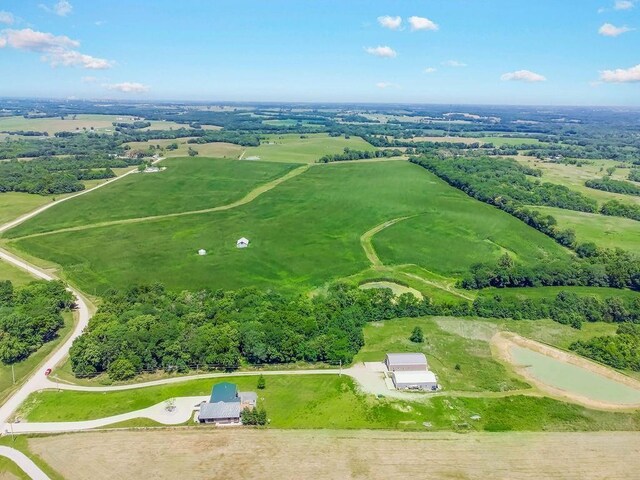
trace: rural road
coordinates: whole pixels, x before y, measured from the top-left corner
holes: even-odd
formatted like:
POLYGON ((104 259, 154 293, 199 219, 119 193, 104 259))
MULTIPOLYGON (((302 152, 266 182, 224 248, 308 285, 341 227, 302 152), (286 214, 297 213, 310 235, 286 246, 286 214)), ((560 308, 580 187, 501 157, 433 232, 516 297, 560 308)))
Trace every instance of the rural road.
POLYGON ((12 448, 4 446, 0 446, 0 456, 8 458, 18 465, 32 480, 49 480, 49 478, 34 462, 21 452, 12 448))

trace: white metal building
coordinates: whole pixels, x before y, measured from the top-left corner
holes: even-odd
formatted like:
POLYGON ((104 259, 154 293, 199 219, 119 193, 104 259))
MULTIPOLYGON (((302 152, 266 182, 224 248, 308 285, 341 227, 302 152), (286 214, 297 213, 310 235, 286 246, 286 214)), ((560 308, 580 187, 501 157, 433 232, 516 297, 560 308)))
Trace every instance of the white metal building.
POLYGON ((422 353, 390 353, 386 355, 385 364, 390 372, 403 371, 424 371, 428 370, 428 366, 426 356, 422 353))
POLYGON ((202 249, 199 249, 198 251, 198 255, 203 256, 207 254, 206 250, 202 249))
POLYGON ((248 247, 249 243, 249 241, 247 238, 243 237, 237 240, 237 248, 244 248, 248 247))
POLYGON ((414 390, 424 390, 433 391, 437 390, 437 379, 434 373, 430 371, 394 371, 392 374, 392 379, 395 387, 399 390, 411 389, 414 390))

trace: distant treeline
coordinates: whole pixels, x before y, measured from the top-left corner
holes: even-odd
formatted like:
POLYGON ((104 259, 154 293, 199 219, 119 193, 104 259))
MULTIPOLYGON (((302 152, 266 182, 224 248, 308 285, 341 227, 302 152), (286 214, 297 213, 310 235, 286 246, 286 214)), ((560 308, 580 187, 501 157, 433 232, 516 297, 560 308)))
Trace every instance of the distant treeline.
POLYGON ((73 371, 79 377, 107 372, 115 380, 121 380, 144 371, 182 371, 211 368, 234 369, 243 363, 256 364, 273 364, 303 361, 309 362, 350 363, 363 344, 363 327, 367 322, 406 317, 433 315, 477 316, 491 318, 537 319, 550 318, 579 329, 583 321, 640 322, 640 300, 625 302, 617 297, 602 300, 591 296, 579 297, 572 293, 562 292, 552 299, 519 299, 497 295, 468 302, 435 304, 428 298, 418 299, 408 292, 395 298, 390 289, 361 289, 354 285, 334 284, 324 294, 311 298, 307 296, 289 296, 247 288, 232 292, 208 291, 172 293, 159 284, 148 286, 137 286, 125 291, 111 291, 104 297, 104 301, 82 336, 75 340, 70 352, 73 371))
POLYGON ((587 187, 604 191, 629 195, 640 196, 640 187, 632 183, 618 180, 614 180, 609 177, 603 177, 605 178, 588 180, 584 183, 587 187))
POLYGON ((64 285, 58 281, 47 282, 41 281, 33 282, 25 286, 15 288, 10 281, 0 281, 0 360, 5 364, 15 363, 26 358, 45 343, 53 340, 64 323, 61 312, 73 308, 74 304, 73 295, 65 289, 64 285))
POLYGON ((602 205, 600 209, 600 213, 610 216, 626 217, 640 222, 640 206, 632 204, 626 204, 621 202, 617 200, 610 200, 602 205))
POLYGON ((342 154, 333 154, 326 155, 320 158, 316 163, 327 163, 343 161, 348 161, 366 159, 383 158, 387 158, 401 156, 403 152, 397 149, 390 150, 390 149, 385 150, 367 151, 356 150, 346 147, 342 154))
POLYGON ((151 122, 145 121, 135 121, 130 123, 126 122, 114 122, 112 123, 116 130, 125 129, 141 129, 146 128, 151 126, 151 122))
POLYGON ((632 168, 629 173, 628 178, 630 181, 640 182, 640 169, 636 168, 632 168))
POLYGON ((48 132, 33 131, 29 130, 28 131, 22 130, 13 130, 11 131, 0 131, 0 133, 9 135, 22 136, 44 136, 48 137, 49 136, 48 132))

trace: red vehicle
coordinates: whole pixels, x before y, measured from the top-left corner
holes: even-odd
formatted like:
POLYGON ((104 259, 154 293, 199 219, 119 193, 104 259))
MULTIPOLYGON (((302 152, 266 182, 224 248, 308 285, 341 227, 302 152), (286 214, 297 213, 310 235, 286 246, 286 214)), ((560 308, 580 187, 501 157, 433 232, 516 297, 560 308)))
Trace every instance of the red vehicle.
POLYGON ((45 371, 45 376, 49 376, 52 370, 51 368, 47 368, 45 371))

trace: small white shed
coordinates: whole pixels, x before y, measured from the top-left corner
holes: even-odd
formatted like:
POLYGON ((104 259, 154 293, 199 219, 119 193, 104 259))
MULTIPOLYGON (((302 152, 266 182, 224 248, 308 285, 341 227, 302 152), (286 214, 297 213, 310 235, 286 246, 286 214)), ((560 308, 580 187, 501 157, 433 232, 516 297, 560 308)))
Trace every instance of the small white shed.
POLYGON ((203 256, 207 254, 206 250, 204 249, 199 249, 198 251, 198 255, 203 256))
POLYGON ((237 240, 237 248, 244 248, 248 247, 249 243, 249 241, 247 238, 243 237, 237 240))

